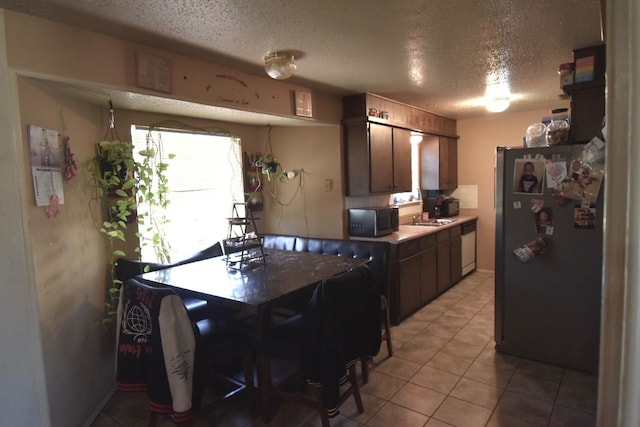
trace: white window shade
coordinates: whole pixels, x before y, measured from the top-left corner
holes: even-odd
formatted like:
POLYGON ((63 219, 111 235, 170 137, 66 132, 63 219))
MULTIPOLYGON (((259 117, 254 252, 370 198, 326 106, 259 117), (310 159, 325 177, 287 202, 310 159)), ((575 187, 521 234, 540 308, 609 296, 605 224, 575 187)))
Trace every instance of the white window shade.
MULTIPOLYGON (((162 160, 169 164, 166 174, 168 179, 169 195, 169 204, 165 214, 169 221, 166 227, 167 238, 171 247, 171 260, 175 262, 207 247, 225 238, 228 231, 228 218, 231 214, 232 203, 244 201, 244 194, 241 144, 239 138, 201 133, 190 133, 185 131, 161 129, 152 131, 153 141, 161 145, 162 160), (175 155, 174 159, 168 160, 169 153, 175 155)), ((146 147, 148 128, 142 127, 133 127, 134 157, 139 162, 138 152, 146 147)), ((142 260, 155 260, 153 248, 147 245, 142 247, 142 260)), ((145 205, 138 208, 144 211, 145 205)))

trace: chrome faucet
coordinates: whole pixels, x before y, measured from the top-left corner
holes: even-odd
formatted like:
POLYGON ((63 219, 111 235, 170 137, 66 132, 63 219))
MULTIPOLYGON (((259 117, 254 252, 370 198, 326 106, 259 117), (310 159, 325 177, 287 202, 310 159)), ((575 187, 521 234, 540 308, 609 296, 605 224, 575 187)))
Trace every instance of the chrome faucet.
POLYGON ((413 215, 412 220, 412 225, 416 225, 418 221, 419 216, 417 215, 413 215))

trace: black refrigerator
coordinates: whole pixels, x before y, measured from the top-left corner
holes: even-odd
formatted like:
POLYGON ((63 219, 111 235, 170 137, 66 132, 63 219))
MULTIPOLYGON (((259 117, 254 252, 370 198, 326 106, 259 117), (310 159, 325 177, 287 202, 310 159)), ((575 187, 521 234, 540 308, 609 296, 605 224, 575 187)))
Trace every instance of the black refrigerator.
POLYGON ((599 356, 603 237, 604 148, 590 143, 536 148, 496 148, 496 188, 495 331, 496 351, 576 370, 597 373, 599 356))

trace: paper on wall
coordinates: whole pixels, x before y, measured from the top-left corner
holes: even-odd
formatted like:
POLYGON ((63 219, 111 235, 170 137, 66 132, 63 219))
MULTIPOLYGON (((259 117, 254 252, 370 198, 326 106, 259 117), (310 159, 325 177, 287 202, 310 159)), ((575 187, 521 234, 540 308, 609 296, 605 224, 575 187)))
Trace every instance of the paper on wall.
POLYGON ((460 209, 478 209, 478 185, 460 185, 452 192, 451 196, 458 199, 460 204, 460 209))
POLYGON ((29 124, 28 128, 30 155, 30 159, 36 204, 38 206, 50 206, 52 196, 57 196, 57 201, 60 205, 64 203, 64 197, 62 179, 62 171, 60 157, 60 152, 58 138, 58 131, 47 129, 29 124))

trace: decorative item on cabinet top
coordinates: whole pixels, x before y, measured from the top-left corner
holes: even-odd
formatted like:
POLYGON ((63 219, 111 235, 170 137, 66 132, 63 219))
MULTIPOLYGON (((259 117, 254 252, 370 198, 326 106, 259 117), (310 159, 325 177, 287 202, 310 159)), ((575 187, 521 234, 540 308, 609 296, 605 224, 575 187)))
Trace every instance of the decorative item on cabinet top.
POLYGON ((343 97, 343 119, 347 121, 359 119, 395 126, 422 132, 453 137, 457 137, 457 127, 456 120, 434 114, 422 109, 373 94, 369 93, 360 93, 343 97))

